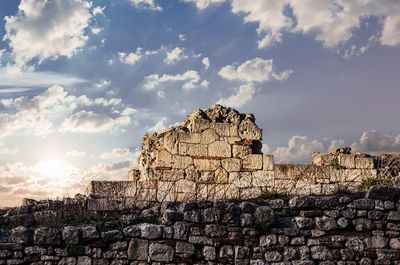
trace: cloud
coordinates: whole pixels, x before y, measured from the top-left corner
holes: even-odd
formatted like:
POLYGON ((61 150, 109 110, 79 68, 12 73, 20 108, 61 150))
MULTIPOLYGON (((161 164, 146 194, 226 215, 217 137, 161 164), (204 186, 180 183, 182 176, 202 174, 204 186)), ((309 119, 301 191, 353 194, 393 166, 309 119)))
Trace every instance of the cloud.
POLYGON ((272 153, 275 157, 275 161, 279 163, 288 162, 304 162, 310 159, 312 152, 323 151, 327 149, 324 146, 323 142, 315 139, 311 139, 305 136, 301 136, 295 135, 288 141, 288 145, 283 147, 279 147, 272 153))
POLYGON ((12 155, 18 152, 20 150, 16 148, 14 149, 7 148, 3 142, 0 142, 0 155, 12 155))
POLYGON ((166 57, 164 60, 164 63, 169 64, 174 64, 180 61, 188 58, 188 56, 184 54, 184 50, 181 48, 177 47, 172 50, 167 52, 166 57))
POLYGON ((221 68, 218 74, 225 79, 230 80, 237 80, 245 82, 265 82, 273 79, 276 80, 287 80, 293 71, 289 69, 282 72, 276 72, 274 68, 273 61, 272 59, 262 59, 257 57, 247 61, 238 66, 232 65, 227 65, 221 68))
POLYGON ((168 126, 167 121, 168 123, 168 118, 166 117, 161 117, 154 125, 147 129, 147 131, 152 132, 158 132, 163 130, 167 128, 168 126))
POLYGON ((248 102, 254 97, 255 91, 254 85, 252 83, 248 83, 239 87, 237 93, 232 95, 227 98, 222 98, 217 101, 217 103, 225 106, 236 107, 240 107, 244 105, 248 102))
POLYGON ((165 50, 165 47, 161 47, 160 49, 156 50, 148 50, 144 51, 144 49, 140 47, 138 47, 135 52, 127 53, 123 52, 119 52, 118 55, 119 60, 120 62, 125 64, 134 65, 138 63, 140 61, 152 55, 155 55, 164 50, 165 50))
POLYGON ((122 127, 127 126, 131 124, 131 120, 129 116, 121 116, 114 118, 107 115, 95 113, 91 111, 86 111, 82 110, 84 111, 77 112, 73 114, 69 117, 64 120, 61 125, 61 131, 66 132, 75 132, 94 133, 98 133, 110 131, 115 131, 122 127))
POLYGON ((39 62, 49 59, 56 59, 61 56, 70 57, 86 44, 88 37, 84 32, 89 26, 92 15, 90 13, 91 4, 83 0, 54 0, 42 1, 22 0, 18 7, 18 13, 14 16, 5 16, 5 29, 6 33, 3 39, 9 43, 16 65, 23 66, 36 58, 39 62))
POLYGON ((202 64, 204 65, 205 70, 208 70, 210 66, 210 59, 208 57, 204 57, 202 60, 202 64))
POLYGON ((186 41, 187 40, 187 36, 184 34, 179 34, 178 37, 180 41, 186 41))
POLYGON ((382 135, 374 130, 370 130, 362 133, 359 142, 356 142, 351 145, 352 149, 354 152, 377 153, 400 152, 400 135, 394 138, 388 135, 382 135))
POLYGON ((69 150, 66 154, 67 157, 82 157, 86 155, 86 153, 82 151, 72 150, 70 152, 69 150))
POLYGON ((103 159, 108 159, 124 157, 131 156, 132 154, 129 148, 113 148, 113 149, 106 151, 100 156, 103 159))
POLYGON ((385 20, 382 34, 380 40, 383 45, 391 46, 395 46, 400 44, 400 9, 399 7, 397 13, 388 16, 385 20))
POLYGON ((166 74, 161 75, 157 74, 153 74, 149 75, 144 78, 144 82, 143 89, 149 91, 162 89, 165 84, 178 82, 183 83, 182 88, 185 90, 191 90, 197 87, 207 87, 209 83, 204 80, 202 81, 198 72, 194 70, 189 70, 181 74, 172 75, 166 74))
POLYGON ((163 10, 161 6, 156 4, 155 0, 130 0, 130 1, 134 7, 144 9, 146 9, 154 11, 161 11, 163 10))
POLYGON ((211 5, 220 4, 226 1, 227 0, 183 0, 183 2, 190 3, 191 3, 195 4, 198 9, 202 10, 210 6, 211 5))

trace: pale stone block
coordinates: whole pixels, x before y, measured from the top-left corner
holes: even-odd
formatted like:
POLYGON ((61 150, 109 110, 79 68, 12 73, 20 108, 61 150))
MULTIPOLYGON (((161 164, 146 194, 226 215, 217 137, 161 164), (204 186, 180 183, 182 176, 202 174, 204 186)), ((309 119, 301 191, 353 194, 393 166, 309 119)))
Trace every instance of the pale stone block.
POLYGON ((212 128, 219 134, 217 135, 224 136, 230 136, 230 124, 228 123, 211 123, 210 126, 210 128, 212 128))
POLYGON ((191 122, 188 126, 189 130, 192 132, 200 133, 209 128, 210 128, 210 123, 209 121, 201 120, 196 120, 195 122, 191 122))
POLYGON ((181 179, 175 182, 175 191, 178 193, 196 193, 196 183, 193 181, 192 181, 185 179, 181 179))
POLYGON ((200 133, 188 132, 179 132, 179 142, 182 143, 197 143, 197 144, 201 142, 201 135, 200 133))
POLYGON ((197 182, 197 183, 210 184, 215 183, 215 176, 214 172, 210 172, 204 171, 202 172, 200 172, 200 177, 198 181, 197 182))
POLYGON ((195 193, 191 193, 184 192, 180 193, 176 193, 176 200, 177 202, 190 201, 196 201, 197 197, 197 194, 195 193))
POLYGON ((172 155, 172 168, 179 169, 185 169, 193 165, 193 158, 189 156, 172 155))
POLYGON ((214 142, 219 140, 219 136, 215 131, 214 129, 208 129, 203 132, 202 131, 201 138, 201 143, 204 144, 210 144, 214 142))
POLYGON ((164 142, 163 140, 164 147, 169 153, 174 155, 177 154, 178 154, 178 133, 174 131, 172 132, 168 132, 168 133, 164 135, 164 142))
POLYGON ((225 137, 221 137, 221 140, 227 142, 232 145, 237 143, 238 142, 242 141, 241 140, 241 138, 239 137, 229 137, 231 136, 227 137, 227 136, 225 137))
POLYGON ((341 154, 339 155, 338 156, 338 161, 340 166, 345 168, 348 169, 354 169, 356 167, 355 164, 355 156, 353 155, 341 154))
POLYGON ((216 189, 215 198, 216 200, 235 199, 239 199, 240 197, 240 193, 239 189, 236 185, 232 184, 219 184, 221 185, 216 185, 216 189))
POLYGON ((252 176, 251 172, 232 172, 230 173, 229 174, 229 183, 231 183, 235 185, 240 188, 252 187, 252 176))
POLYGON ((233 157, 238 158, 243 158, 243 157, 248 155, 251 154, 251 147, 247 145, 238 145, 234 144, 236 145, 232 145, 232 151, 233 157))
POLYGON ((342 171, 343 177, 343 181, 351 182, 356 181, 360 181, 364 178, 363 173, 363 171, 359 169, 347 169, 349 170, 344 170, 342 171))
POLYGON ((242 163, 242 167, 243 169, 258 170, 262 169, 263 165, 263 155, 261 154, 251 154, 244 157, 243 158, 242 163))
POLYGON ((361 157, 357 156, 355 159, 355 167, 358 169, 374 169, 374 159, 371 157, 361 157))
POLYGON ((339 185, 337 184, 322 184, 322 188, 321 193, 325 195, 328 195, 333 194, 339 190, 339 185))
POLYGON ((130 170, 128 173, 128 180, 131 181, 136 181, 140 179, 140 171, 136 169, 132 169, 134 170, 130 170))
POLYGON ((142 189, 137 189, 136 194, 134 198, 137 201, 156 201, 157 199, 157 195, 156 197, 157 191, 157 189, 150 189, 140 188, 142 189))
POLYGON ((184 178, 185 177, 184 170, 180 169, 172 169, 170 170, 162 170, 159 175, 160 175, 160 178, 158 178, 159 180, 168 181, 176 181, 184 178))
POLYGON ((329 166, 330 182, 337 182, 344 181, 343 169, 339 169, 335 167, 331 166, 330 168, 329 166))
POLYGON ((323 160, 322 158, 324 154, 320 152, 313 152, 312 155, 312 162, 314 165, 321 166, 323 165, 323 160))
POLYGON ((262 130, 257 127, 257 125, 251 121, 248 120, 241 123, 239 127, 239 135, 242 139, 257 140, 261 140, 262 136, 262 130))
POLYGON ((202 144, 184 143, 179 143, 179 154, 181 155, 185 155, 199 157, 207 156, 208 154, 208 150, 207 145, 202 144))
POLYGON ((237 125, 230 124, 229 131, 229 136, 233 137, 237 137, 239 136, 238 127, 237 125))
POLYGON ((216 185, 214 184, 197 184, 197 200, 213 200, 215 199, 216 189, 216 185))
POLYGON ((275 179, 274 182, 274 187, 273 189, 275 192, 287 194, 292 194, 296 192, 296 189, 294 180, 286 179, 275 179))
POLYGON ((263 158, 263 165, 262 169, 265 170, 274 170, 274 156, 272 155, 265 155, 264 153, 263 158))
POLYGON ((231 146, 229 143, 222 141, 217 141, 213 143, 211 143, 208 147, 208 155, 212 157, 232 157, 231 146))
POLYGON ((202 159, 194 159, 194 165, 197 170, 202 171, 214 171, 220 167, 221 165, 221 164, 220 160, 202 159))
POLYGON ((252 185, 256 187, 273 187, 274 185, 274 172, 272 171, 263 171, 259 170, 259 171, 252 172, 252 185))
POLYGON ((175 201, 175 182, 158 181, 157 194, 157 201, 161 202, 168 201, 175 201))
POLYGON ((200 172, 193 166, 191 166, 186 169, 185 170, 185 178, 192 181, 196 181, 198 180, 200 176, 200 172))
POLYGON ((224 184, 228 183, 229 179, 229 174, 226 170, 221 167, 215 171, 215 182, 219 184, 224 184))
POLYGON ((312 161, 313 165, 320 166, 329 166, 333 164, 334 159, 338 158, 338 156, 333 154, 328 154, 319 152, 315 152, 313 153, 312 154, 312 161))
POLYGON ((158 151, 157 150, 156 159, 156 167, 171 167, 172 165, 172 156, 167 150, 163 149, 158 151))
POLYGON ((241 167, 241 160, 238 158, 228 158, 221 160, 222 167, 227 171, 230 172, 236 172, 240 171, 241 167))
POLYGON ((240 199, 252 199, 260 197, 263 193, 262 189, 259 187, 252 187, 250 188, 241 188, 240 191, 240 199))

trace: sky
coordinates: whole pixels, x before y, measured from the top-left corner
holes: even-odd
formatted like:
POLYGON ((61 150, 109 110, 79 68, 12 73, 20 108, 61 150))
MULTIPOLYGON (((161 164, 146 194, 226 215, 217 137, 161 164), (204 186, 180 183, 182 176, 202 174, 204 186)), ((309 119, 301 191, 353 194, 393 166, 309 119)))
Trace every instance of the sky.
POLYGON ((307 163, 313 151, 326 151, 335 146, 351 146, 354 152, 400 152, 400 69, 400 2, 396 0, 196 0, 92 0, 0 0, 0 118, 0 207, 19 205, 24 196, 35 199, 62 197, 82 193, 90 180, 125 180, 129 169, 134 168, 144 134, 148 131, 156 131, 177 124, 196 108, 204 108, 217 103, 255 114, 257 125, 263 129, 263 152, 275 154, 275 161, 281 163, 307 163))

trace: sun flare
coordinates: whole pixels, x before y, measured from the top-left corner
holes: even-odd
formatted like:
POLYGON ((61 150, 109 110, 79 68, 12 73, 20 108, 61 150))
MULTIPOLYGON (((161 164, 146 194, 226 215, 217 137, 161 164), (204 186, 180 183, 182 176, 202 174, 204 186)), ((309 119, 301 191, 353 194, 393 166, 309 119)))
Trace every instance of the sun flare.
POLYGON ((39 174, 47 178, 50 178, 55 179, 60 178, 64 176, 67 170, 68 166, 65 162, 59 159, 50 159, 48 160, 44 160, 37 163, 35 167, 35 171, 39 174))

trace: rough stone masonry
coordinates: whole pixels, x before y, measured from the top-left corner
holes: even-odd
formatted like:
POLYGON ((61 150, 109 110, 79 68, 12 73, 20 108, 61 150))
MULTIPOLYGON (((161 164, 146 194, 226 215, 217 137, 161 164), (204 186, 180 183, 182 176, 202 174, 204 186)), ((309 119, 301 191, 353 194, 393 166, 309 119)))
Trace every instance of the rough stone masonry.
POLYGON ((314 153, 312 164, 306 165, 274 164, 274 156, 262 153, 262 130, 256 125, 254 114, 243 114, 231 108, 227 108, 220 105, 215 105, 207 109, 199 109, 190 114, 187 119, 177 126, 160 132, 147 133, 143 140, 142 149, 138 163, 138 169, 130 172, 128 181, 111 182, 107 181, 93 181, 88 188, 88 195, 98 199, 98 207, 107 207, 105 199, 122 198, 129 202, 148 201, 169 201, 237 199, 245 199, 256 198, 266 193, 272 192, 290 194, 332 194, 339 190, 357 191, 363 180, 379 178, 378 158, 365 154, 350 154, 350 148, 341 148, 330 154, 314 153))

